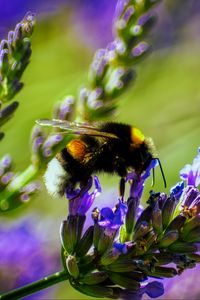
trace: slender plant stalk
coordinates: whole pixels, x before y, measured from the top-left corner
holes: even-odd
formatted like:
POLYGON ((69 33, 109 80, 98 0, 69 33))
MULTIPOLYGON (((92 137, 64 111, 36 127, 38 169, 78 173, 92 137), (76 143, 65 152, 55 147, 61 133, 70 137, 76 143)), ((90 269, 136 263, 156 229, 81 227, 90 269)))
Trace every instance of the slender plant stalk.
POLYGON ((33 293, 37 292, 54 285, 60 282, 67 280, 69 277, 68 273, 65 271, 60 271, 42 279, 34 282, 30 284, 24 286, 20 288, 16 289, 4 294, 0 295, 0 299, 2 300, 6 299, 13 300, 20 299, 33 293))

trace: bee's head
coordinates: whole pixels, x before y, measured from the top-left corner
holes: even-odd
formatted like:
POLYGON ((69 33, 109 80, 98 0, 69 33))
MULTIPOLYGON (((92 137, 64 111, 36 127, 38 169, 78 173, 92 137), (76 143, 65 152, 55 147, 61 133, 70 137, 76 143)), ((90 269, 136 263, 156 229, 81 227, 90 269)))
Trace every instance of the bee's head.
MULTIPOLYGON (((140 174, 142 174, 149 166, 154 159, 157 160, 158 164, 159 164, 165 186, 166 186, 166 182, 161 164, 156 151, 152 138, 148 137, 145 137, 141 131, 137 128, 135 127, 131 127, 131 146, 133 157, 132 155, 132 160, 134 163, 134 169, 140 174)), ((153 173, 153 178, 154 176, 154 171, 153 173)))
POLYGON ((147 169, 147 168, 150 164, 153 156, 152 153, 151 149, 152 147, 150 142, 139 129, 135 127, 131 127, 131 143, 130 147, 131 153, 131 163, 133 167, 138 174, 140 174, 147 169))

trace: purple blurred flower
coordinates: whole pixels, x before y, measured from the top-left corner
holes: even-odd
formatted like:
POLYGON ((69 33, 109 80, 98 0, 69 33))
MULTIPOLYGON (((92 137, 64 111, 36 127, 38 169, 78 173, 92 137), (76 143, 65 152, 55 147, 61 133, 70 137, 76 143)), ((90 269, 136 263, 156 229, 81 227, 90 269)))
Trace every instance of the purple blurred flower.
MULTIPOLYGON (((119 293, 119 295, 120 299, 127 300, 131 299, 132 300, 139 300, 143 299, 144 294, 146 294, 151 298, 156 298, 164 294, 164 289, 162 283, 158 282, 159 281, 155 281, 147 284, 142 287, 137 291, 133 291, 126 289, 125 289, 119 293)), ((167 299, 166 297, 165 299, 167 299)), ((146 297, 145 298, 146 300, 146 297)))
POLYGON ((190 186, 198 187, 200 183, 200 148, 199 147, 198 152, 197 156, 194 159, 192 164, 191 165, 189 164, 185 165, 185 167, 180 171, 180 175, 181 179, 186 181, 187 183, 187 185, 192 185, 190 186))
MULTIPOLYGON (((164 285, 165 292, 163 296, 162 296, 156 299, 160 300, 167 300, 171 299, 182 300, 195 300, 200 299, 200 291, 199 284, 198 280, 200 272, 200 263, 196 268, 186 270, 179 276, 177 276, 173 278, 164 279, 162 282, 164 285)), ((146 296, 145 299, 147 299, 146 296)))
POLYGON ((111 32, 113 18, 116 2, 116 0, 84 0, 85 1, 79 0, 73 1, 75 7, 74 16, 74 23, 78 30, 80 38, 81 36, 85 44, 97 47, 105 47, 112 38, 112 30, 111 32))
MULTIPOLYGON (((38 229, 38 220, 30 216, 28 218, 11 225, 2 225, 0 229, 1 242, 0 243, 0 292, 4 292, 10 289, 13 289, 29 283, 35 280, 37 280, 54 272, 58 271, 59 265, 59 250, 52 246, 50 240, 47 245, 44 237, 38 229)), ((29 298, 35 299, 35 296, 29 298)))

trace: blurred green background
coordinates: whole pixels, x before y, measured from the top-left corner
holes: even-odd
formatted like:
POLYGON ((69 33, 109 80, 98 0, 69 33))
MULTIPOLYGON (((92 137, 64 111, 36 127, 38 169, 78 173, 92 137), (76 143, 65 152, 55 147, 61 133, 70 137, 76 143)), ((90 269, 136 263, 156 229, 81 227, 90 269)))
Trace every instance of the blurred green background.
MULTIPOLYGON (((192 17, 188 22, 176 30, 176 42, 166 45, 159 44, 159 40, 165 41, 164 32, 158 27, 164 25, 159 22, 151 37, 153 42, 158 45, 151 55, 136 67, 138 77, 132 86, 119 100, 119 110, 115 120, 138 126, 146 135, 153 138, 161 160, 167 181, 167 192, 179 179, 179 170, 187 163, 191 163, 200 145, 200 123, 199 119, 200 105, 200 24, 192 17)), ((87 83, 87 76, 88 68, 95 51, 101 44, 101 39, 90 44, 87 39, 90 34, 87 18, 80 18, 78 14, 79 6, 61 9, 38 20, 32 39, 32 52, 31 62, 23 76, 24 88, 16 97, 20 105, 13 118, 3 128, 6 135, 1 143, 0 156, 10 153, 14 161, 16 172, 22 171, 30 164, 29 136, 36 119, 41 118, 50 118, 54 103, 69 94, 76 96, 81 86, 87 83)), ((50 221, 53 225, 52 235, 55 241, 55 247, 59 249, 59 230, 60 222, 67 216, 67 204, 65 199, 51 199, 43 185, 41 192, 30 202, 15 211, 5 214, 1 217, 2 222, 16 220, 33 212, 38 214, 44 227, 46 222, 50 221)), ((87 298, 70 288, 67 283, 60 283, 54 295, 47 299, 83 299, 87 298)), ((116 191, 118 179, 102 175, 102 181, 103 191, 115 185, 116 191)), ((154 189, 158 191, 164 191, 162 179, 159 170, 156 170, 156 182, 154 189)), ((98 30, 98 21, 93 29, 96 33, 97 39, 102 32, 98 30)), ((161 16, 165 16, 167 8, 161 8, 161 16)), ((146 188, 146 197, 150 188, 150 181, 146 188)), ((168 15, 171 10, 167 7, 168 15)), ((111 37, 111 28, 108 29, 111 37)))

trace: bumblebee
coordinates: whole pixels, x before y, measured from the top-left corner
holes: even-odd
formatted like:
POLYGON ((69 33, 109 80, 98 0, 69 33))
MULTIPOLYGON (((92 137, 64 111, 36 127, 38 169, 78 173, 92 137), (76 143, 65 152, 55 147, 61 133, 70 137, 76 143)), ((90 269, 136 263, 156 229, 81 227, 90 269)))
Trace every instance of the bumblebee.
POLYGON ((155 154, 155 148, 151 138, 146 138, 139 129, 126 124, 111 122, 100 123, 96 125, 92 126, 82 123, 71 122, 59 120, 38 120, 37 123, 43 126, 49 126, 59 128, 67 133, 72 133, 79 136, 73 139, 49 163, 44 177, 46 186, 50 194, 57 196, 63 196, 67 186, 73 188, 78 184, 86 185, 91 175, 103 172, 111 174, 116 174, 121 178, 120 189, 120 194, 123 196, 125 185, 125 178, 128 172, 134 170, 139 177, 148 167, 153 159, 157 159, 159 163, 165 184, 166 184, 162 168, 159 160, 155 154))

